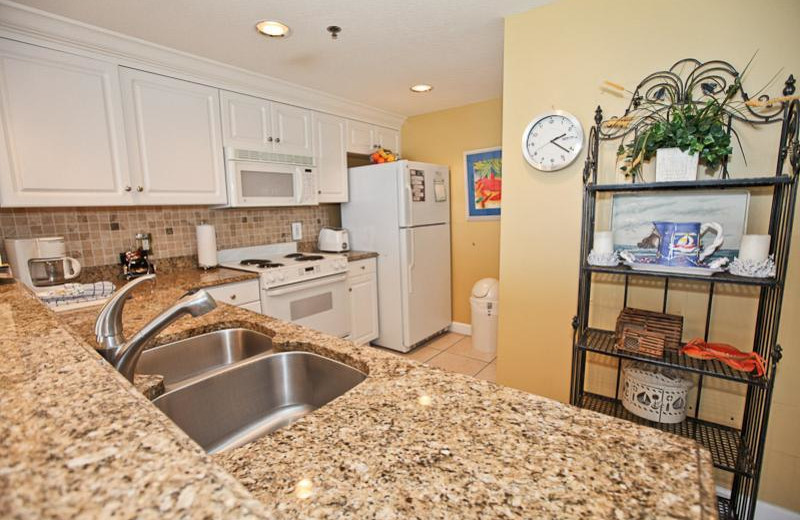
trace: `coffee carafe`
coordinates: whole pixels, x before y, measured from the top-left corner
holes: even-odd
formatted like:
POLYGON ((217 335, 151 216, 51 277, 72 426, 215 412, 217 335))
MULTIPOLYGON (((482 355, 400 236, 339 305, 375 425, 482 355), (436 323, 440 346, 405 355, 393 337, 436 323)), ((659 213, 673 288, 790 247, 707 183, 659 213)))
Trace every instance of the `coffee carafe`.
POLYGON ((43 238, 17 239, 5 239, 5 246, 8 258, 14 277, 35 290, 42 291, 52 290, 53 286, 61 285, 77 278, 82 270, 79 261, 66 255, 66 249, 63 237, 45 237, 43 238))

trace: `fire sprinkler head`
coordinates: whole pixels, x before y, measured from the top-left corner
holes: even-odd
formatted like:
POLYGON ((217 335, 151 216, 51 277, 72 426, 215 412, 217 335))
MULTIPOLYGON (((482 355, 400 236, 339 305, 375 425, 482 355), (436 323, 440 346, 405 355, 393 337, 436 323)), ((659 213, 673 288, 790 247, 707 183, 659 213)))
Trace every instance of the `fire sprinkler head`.
POLYGON ((339 34, 342 30, 341 26, 331 25, 326 28, 326 29, 330 34, 332 39, 334 40, 338 39, 339 34))

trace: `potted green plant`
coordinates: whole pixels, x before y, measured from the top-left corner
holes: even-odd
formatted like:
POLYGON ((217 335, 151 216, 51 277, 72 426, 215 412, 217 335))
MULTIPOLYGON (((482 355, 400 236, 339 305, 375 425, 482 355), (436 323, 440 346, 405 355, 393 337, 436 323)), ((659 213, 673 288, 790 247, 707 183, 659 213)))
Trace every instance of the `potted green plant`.
POLYGON ((640 175, 643 163, 656 156, 656 180, 695 180, 698 163, 702 163, 713 173, 732 152, 731 134, 728 130, 728 120, 733 109, 728 104, 740 87, 739 79, 727 89, 725 96, 720 99, 709 96, 702 102, 695 102, 690 99, 670 104, 665 110, 663 104, 651 107, 644 107, 648 114, 644 123, 640 125, 631 141, 619 146, 618 155, 622 162, 620 169, 628 176, 640 175))

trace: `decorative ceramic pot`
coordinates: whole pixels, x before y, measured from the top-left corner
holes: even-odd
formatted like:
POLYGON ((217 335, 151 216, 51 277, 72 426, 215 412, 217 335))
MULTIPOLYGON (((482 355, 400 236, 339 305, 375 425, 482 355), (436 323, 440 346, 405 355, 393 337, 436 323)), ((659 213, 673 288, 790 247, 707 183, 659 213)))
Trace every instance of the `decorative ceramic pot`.
POLYGON ((690 154, 681 150, 680 148, 663 148, 656 151, 656 182, 675 181, 691 181, 697 179, 699 157, 698 153, 690 154))

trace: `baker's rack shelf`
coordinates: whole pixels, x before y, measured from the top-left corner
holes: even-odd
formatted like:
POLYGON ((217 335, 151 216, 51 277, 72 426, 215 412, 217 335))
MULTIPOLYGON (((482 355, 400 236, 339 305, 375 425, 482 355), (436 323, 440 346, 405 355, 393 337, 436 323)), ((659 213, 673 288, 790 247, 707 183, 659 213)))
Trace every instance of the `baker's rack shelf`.
MULTIPOLYGON (((778 363, 783 355, 777 337, 798 187, 797 175, 800 170, 800 101, 792 99, 770 105, 761 113, 747 107, 746 111, 730 118, 728 128, 737 120, 755 124, 781 123, 781 131, 775 173, 746 178, 729 178, 726 162, 720 179, 671 182, 598 183, 599 140, 624 138, 629 132, 614 124, 611 131, 604 130, 602 110, 598 106, 590 133, 587 158, 585 163, 579 277, 578 308, 572 324, 574 330, 570 398, 574 405, 693 439, 709 450, 715 467, 732 474, 731 495, 718 497, 718 511, 722 519, 752 520, 754 515, 773 388, 778 363), (626 266, 590 266, 585 260, 592 249, 598 194, 643 193, 658 191, 710 191, 727 189, 753 189, 772 194, 769 224, 770 250, 776 261, 776 276, 769 278, 743 277, 724 272, 708 276, 634 270, 626 266), (765 359, 765 375, 760 377, 735 370, 716 360, 698 360, 667 350, 661 359, 615 349, 615 332, 589 326, 592 282, 611 279, 624 283, 624 295, 620 307, 627 307, 632 280, 649 280, 648 286, 663 282, 662 312, 666 312, 670 291, 684 286, 706 287, 708 296, 703 337, 708 342, 716 287, 723 285, 749 286, 759 300, 752 349, 765 359), (679 424, 662 424, 639 418, 624 408, 619 398, 622 360, 636 361, 695 374, 698 384, 691 416, 679 424), (741 423, 736 427, 700 419, 701 394, 705 378, 716 378, 743 385, 746 393, 741 423), (614 397, 589 392, 585 386, 586 367, 589 356, 601 356, 616 362, 617 374, 614 397)), ((701 62, 689 59, 679 61, 670 70, 653 73, 637 86, 625 116, 635 112, 642 100, 663 92, 662 87, 681 90, 674 98, 691 100, 690 91, 711 97, 724 91, 739 74, 731 65, 721 61, 701 62), (688 78, 676 73, 689 67, 688 78)), ((796 81, 791 75, 784 85, 783 96, 793 96, 796 81)), ((741 96, 747 101, 747 94, 742 91, 741 96)))

